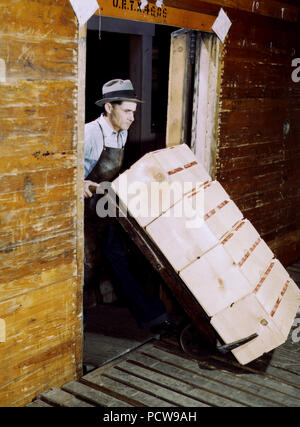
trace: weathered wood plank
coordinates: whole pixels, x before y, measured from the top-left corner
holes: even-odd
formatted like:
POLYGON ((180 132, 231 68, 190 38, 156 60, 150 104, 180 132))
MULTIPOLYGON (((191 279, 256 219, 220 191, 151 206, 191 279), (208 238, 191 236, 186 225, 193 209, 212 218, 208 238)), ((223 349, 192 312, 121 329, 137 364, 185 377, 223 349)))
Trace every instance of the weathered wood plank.
POLYGON ((42 400, 51 405, 62 407, 92 407, 95 406, 82 400, 78 399, 72 394, 65 391, 56 387, 54 387, 38 395, 38 399, 42 400))
POLYGON ((17 80, 31 79, 32 80, 64 80, 75 81, 76 77, 75 71, 76 47, 75 42, 69 41, 65 43, 40 39, 39 41, 27 41, 19 39, 3 36, 0 41, 0 57, 5 61, 6 67, 6 82, 11 83, 17 80))
POLYGON ((291 262, 299 257, 300 247, 296 238, 292 239, 293 230, 297 234, 299 218, 291 212, 297 212, 300 201, 297 195, 300 180, 299 171, 299 113, 298 101, 300 94, 300 87, 293 82, 291 77, 292 69, 291 62, 299 53, 299 37, 291 26, 277 25, 272 21, 266 22, 262 19, 254 19, 250 16, 247 24, 241 19, 236 19, 229 33, 224 51, 222 70, 220 113, 216 175, 248 219, 252 221, 264 238, 271 242, 275 253, 283 262, 291 262))
POLYGON ((0 350, 0 356, 2 363, 0 369, 1 384, 7 384, 14 378, 21 378, 41 368, 47 364, 56 363, 57 355, 64 356, 69 360, 66 369, 75 369, 73 354, 75 342, 74 335, 78 320, 73 302, 76 296, 77 288, 76 278, 74 278, 32 291, 0 303, 0 317, 6 320, 7 334, 6 343, 1 343, 0 350))
MULTIPOLYGON (((196 30, 210 32, 215 19, 215 15, 201 13, 198 8, 196 11, 190 11, 185 8, 178 9, 168 5, 163 4, 162 8, 159 8, 154 4, 149 3, 142 11, 138 2, 139 1, 133 1, 129 4, 123 3, 118 1, 113 3, 108 0, 104 0, 101 6, 101 15, 119 18, 153 23, 158 24, 162 24, 180 27, 196 29, 196 30)), ((95 14, 99 14, 98 10, 95 14)))
POLYGON ((168 95, 167 121, 166 132, 166 146, 168 147, 184 143, 186 143, 187 132, 186 121, 187 114, 190 74, 189 49, 189 44, 190 36, 188 31, 181 31, 183 32, 172 35, 171 39, 169 72, 168 95))
POLYGON ((55 3, 51 0, 44 0, 37 2, 36 1, 22 0, 22 2, 13 2, 9 0, 1 1, 0 10, 2 24, 1 27, 1 34, 17 36, 24 38, 35 39, 40 40, 44 38, 61 39, 73 39, 76 33, 77 27, 77 20, 70 4, 62 0, 56 1, 55 3))
POLYGON ((299 342, 296 342, 291 339, 289 339, 284 343, 283 348, 285 350, 287 350, 297 354, 297 352, 299 356, 300 352, 300 349, 299 342))
MULTIPOLYGON (((76 128, 74 143, 76 147, 76 162, 74 165, 76 169, 76 186, 73 188, 76 195, 76 246, 76 264, 77 290, 75 302, 76 312, 77 319, 81 319, 83 307, 82 308, 84 280, 84 207, 83 188, 84 184, 83 180, 84 172, 84 135, 85 113, 85 89, 86 67, 86 49, 87 51, 86 41, 87 25, 79 27, 78 34, 77 70, 77 86, 78 90, 77 95, 76 115, 77 119, 76 128)), ((82 376, 82 356, 83 334, 82 326, 80 321, 75 332, 75 348, 74 355, 77 367, 77 377, 82 376)))
POLYGON ((169 407, 173 406, 168 402, 162 399, 153 396, 117 381, 111 379, 102 375, 100 371, 98 374, 98 370, 92 371, 93 377, 89 376, 89 380, 86 380, 84 376, 80 381, 87 385, 91 387, 95 387, 108 392, 116 397, 120 398, 122 400, 130 400, 134 406, 144 406, 142 405, 153 407, 169 407))
POLYGON ((43 191, 50 187, 57 187, 61 185, 65 185, 72 184, 75 180, 76 177, 74 168, 64 168, 62 169, 55 169, 44 171, 34 171, 30 173, 25 174, 21 173, 14 175, 10 175, 2 176, 0 182, 0 194, 11 193, 23 192, 27 182, 29 182, 34 186, 36 190, 43 191))
MULTIPOLYGON (((227 398, 238 399, 250 406, 278 406, 283 405, 288 406, 292 405, 295 406, 299 405, 300 400, 283 394, 275 389, 270 388, 264 379, 263 375, 259 376, 241 374, 242 369, 236 374, 225 369, 221 366, 218 367, 211 363, 211 360, 205 361, 195 361, 164 352, 156 348, 146 347, 145 352, 142 348, 141 351, 144 355, 148 355, 155 358, 156 360, 163 361, 179 369, 184 369, 192 380, 196 374, 199 376, 199 383, 202 382, 202 376, 205 378, 210 378, 222 384, 219 388, 222 394, 227 398), (227 392, 229 386, 230 391, 227 392)), ((217 389, 211 385, 210 389, 216 393, 217 389)), ((281 384, 276 385, 280 387, 281 384)))
POLYGON ((173 405, 180 406, 189 406, 193 407, 198 406, 209 406, 204 403, 194 399, 190 398, 167 387, 167 388, 160 385, 160 383, 153 382, 149 375, 145 378, 142 378, 138 375, 124 371, 117 367, 110 369, 103 375, 115 380, 120 381, 131 386, 136 388, 141 391, 146 392, 152 395, 165 400, 173 405))
POLYGON ((286 384, 293 387, 298 390, 297 392, 297 396, 299 396, 299 376, 290 373, 274 367, 269 365, 266 367, 267 366, 263 366, 258 362, 251 364, 251 369, 253 369, 257 372, 262 372, 269 378, 279 382, 281 387, 281 384, 286 384))
POLYGON ((24 108, 22 109, 43 106, 56 106, 62 104, 71 105, 76 96, 76 90, 77 90, 75 82, 67 81, 68 80, 60 81, 52 80, 48 81, 44 80, 38 81, 19 80, 19 81, 8 85, 2 84, 0 86, 0 109, 1 113, 5 114, 5 109, 15 107, 24 108))
POLYGON ((276 406, 276 403, 266 398, 264 399, 256 395, 249 390, 244 390, 243 387, 246 384, 240 384, 236 381, 230 381, 226 376, 219 372, 218 378, 208 375, 202 370, 198 369, 198 372, 186 369, 184 359, 181 360, 181 366, 175 366, 167 360, 162 362, 147 356, 147 352, 141 352, 141 354, 135 354, 128 358, 129 361, 137 361, 139 366, 143 365, 153 369, 156 373, 160 373, 173 379, 177 379, 193 387, 191 392, 191 396, 196 397, 201 397, 201 399, 205 399, 206 403, 216 406, 238 406, 242 405, 249 406, 276 406))
POLYGON ((70 207, 76 196, 74 193, 74 183, 69 183, 64 186, 56 186, 45 187, 44 191, 36 191, 34 186, 30 179, 26 180, 24 176, 24 188, 23 192, 16 192, 13 199, 10 194, 4 194, 0 195, 1 206, 0 207, 0 215, 6 212, 12 212, 25 208, 39 208, 44 207, 46 210, 48 206, 57 202, 66 203, 66 200, 70 200, 70 207))
POLYGON ((27 405, 25 406, 28 407, 53 407, 53 406, 41 400, 37 399, 27 405))
MULTIPOLYGON (((299 399, 299 390, 294 387, 275 379, 270 378, 264 375, 264 371, 258 371, 247 365, 241 365, 233 359, 220 356, 216 356, 212 355, 208 363, 218 371, 222 370, 222 372, 230 373, 260 386, 264 386, 273 391, 283 393, 288 396, 299 399)), ((172 347, 163 343, 159 343, 153 350, 151 348, 152 355, 162 360, 166 359, 170 361, 172 360, 174 364, 181 366, 182 362, 180 358, 185 357, 185 363, 191 369, 198 370, 198 365, 200 362, 200 368, 203 364, 203 358, 197 359, 197 357, 184 354, 176 347, 172 347)), ((147 347, 146 352, 150 351, 147 347)), ((204 362, 205 366, 206 362, 204 362)))
POLYGON ((32 172, 40 170, 46 170, 64 168, 71 168, 74 164, 76 157, 75 152, 50 152, 47 150, 42 153, 34 153, 30 155, 22 157, 17 156, 6 157, 0 160, 0 172, 2 175, 11 174, 16 174, 22 171, 23 173, 32 172))
POLYGON ((260 19, 257 17, 247 15, 246 20, 241 18, 241 14, 236 13, 236 18, 234 24, 230 29, 229 37, 226 41, 226 49, 227 47, 230 54, 230 48, 249 49, 256 51, 271 52, 275 54, 279 52, 285 52, 288 54, 296 52, 296 57, 299 52, 299 46, 297 43, 298 36, 297 31, 295 31, 296 26, 273 20, 260 19), (248 32, 244 31, 246 23, 248 32))
POLYGON ((76 203, 82 195, 76 190, 77 168, 77 137, 81 124, 77 121, 78 93, 78 22, 71 5, 61 0, 20 1, 14 2, 5 0, 0 4, 1 27, 0 57, 6 70, 1 77, 0 98, 1 121, 0 142, 1 149, 0 182, 1 205, 0 222, 0 253, 2 261, 0 268, 0 310, 8 325, 7 340, 0 349, 2 364, 0 370, 0 402, 12 406, 25 404, 32 400, 45 386, 60 385, 75 378, 81 362, 80 344, 81 340, 81 287, 80 256, 82 258, 80 228, 76 221, 76 203))
MULTIPOLYGON (((34 259, 24 260, 20 269, 14 268, 12 259, 11 261, 11 265, 1 269, 1 285, 7 283, 7 295, 5 289, 1 288, 1 295, 2 299, 7 299, 20 293, 22 293, 22 287, 24 284, 24 290, 31 289, 40 283, 48 283, 49 280, 52 283, 59 281, 60 272, 65 272, 61 275, 66 281, 69 272, 73 276, 75 271, 73 262, 75 260, 73 251, 70 251, 69 242, 67 242, 67 246, 61 245, 60 249, 54 254, 43 255, 42 262, 37 255, 34 259), (43 267, 41 271, 36 269, 42 263, 43 267), (29 283, 32 279, 35 283, 29 283), (40 279, 43 282, 39 282, 40 279)), ((32 248, 29 246, 28 251, 32 248)))
MULTIPOLYGON (((206 384, 198 389, 193 382, 187 383, 182 377, 179 372, 176 372, 177 376, 170 376, 168 368, 164 366, 165 373, 161 368, 158 373, 147 364, 147 367, 140 366, 130 363, 131 359, 117 366, 128 373, 129 372, 145 379, 148 377, 155 383, 166 387, 176 392, 181 393, 190 398, 197 400, 211 406, 244 406, 243 403, 233 400, 228 400, 223 398, 219 395, 218 390, 214 393, 211 394, 207 389, 206 384)), ((152 363, 158 364, 158 362, 152 360, 152 363)))
MULTIPOLYGON (((73 134, 66 133, 59 135, 52 135, 46 132, 46 128, 37 129, 35 134, 29 124, 23 135, 22 133, 16 134, 12 132, 1 138, 1 152, 3 152, 3 157, 11 157, 14 155, 17 157, 24 155, 25 156, 32 156, 36 160, 34 156, 38 156, 48 152, 51 153, 58 153, 70 152, 75 149, 73 134), (12 144, 14 146, 14 150, 12 153, 12 144)), ((23 172, 21 171, 17 170, 15 174, 23 172)))
MULTIPOLYGON (((17 265, 24 267, 33 261, 40 260, 40 264, 48 259, 52 259, 58 255, 62 255, 69 248, 70 251, 70 243, 72 246, 73 239, 75 238, 74 231, 66 233, 63 233, 48 237, 46 236, 42 239, 40 238, 35 241, 27 243, 23 245, 19 244, 15 245, 13 244, 1 249, 1 252, 5 254, 5 263, 0 270, 5 274, 13 267, 13 261, 17 265)), ((18 272, 16 271, 15 277, 17 277, 18 272)), ((11 276, 9 280, 12 280, 11 276)))
POLYGON ((19 278, 6 282, 6 286, 0 285, 0 299, 1 301, 13 298, 19 295, 25 294, 35 289, 53 284, 59 282, 67 281, 76 271, 76 264, 73 256, 68 258, 62 256, 63 260, 59 262, 59 258, 53 260, 44 264, 42 271, 37 272, 37 271, 33 269, 32 273, 24 276, 21 274, 19 278))
POLYGON ((263 84, 257 85, 259 84, 250 85, 245 82, 239 82, 239 84, 235 84, 233 80, 227 79, 229 80, 223 82, 222 89, 222 95, 224 98, 237 99, 242 98, 257 99, 267 97, 267 98, 280 99, 285 97, 294 98, 298 98, 300 94, 300 90, 299 85, 290 86, 290 82, 285 81, 280 83, 276 85, 270 85, 266 82, 263 84))
MULTIPOLYGON (((233 385, 233 387, 238 385, 243 388, 244 391, 248 391, 254 394, 263 399, 267 399, 273 402, 273 406, 278 406, 282 405, 288 407, 298 407, 300 404, 300 399, 284 393, 284 386, 283 388, 279 382, 276 387, 281 389, 279 391, 270 387, 271 383, 267 382, 263 375, 259 376, 252 375, 246 374, 241 374, 233 375, 226 372, 226 380, 233 385)), ((199 367, 205 370, 205 374, 213 377, 217 379, 221 379, 222 375, 221 367, 218 369, 213 365, 203 362, 199 362, 199 367)), ((259 406, 254 401, 254 406, 259 406)))
POLYGON ((299 360, 292 360, 287 358, 284 354, 280 354, 280 353, 276 351, 272 356, 272 358, 270 364, 273 366, 294 374, 299 375, 300 375, 300 357, 299 360))
POLYGON ((257 4, 253 5, 252 0, 241 0, 237 3, 236 1, 232 0, 209 0, 209 3, 216 4, 222 6, 254 13, 259 15, 268 16, 279 19, 284 19, 290 21, 297 21, 299 11, 298 7, 281 2, 277 1, 261 2, 257 4))
POLYGON ((25 244, 32 243, 45 236, 52 237, 59 234, 68 233, 73 230, 75 226, 74 222, 74 218, 71 211, 68 214, 60 216, 59 215, 54 218, 49 217, 45 218, 39 220, 34 224, 26 226, 21 225, 20 227, 12 229, 7 228, 4 232, 0 232, 0 253, 8 247, 12 248, 14 246, 21 244, 25 244))
MULTIPOLYGON (((189 28, 189 22, 193 18, 189 16, 188 10, 194 11, 193 10, 201 12, 205 11, 216 14, 220 7, 226 7, 230 16, 236 12, 250 12, 245 15, 251 19, 252 14, 254 18, 259 15, 276 18, 282 20, 292 21, 297 21, 298 9, 296 5, 275 1, 267 3, 260 3, 256 6, 249 0, 244 0, 237 2, 233 0, 209 0, 205 2, 194 2, 190 0, 184 0, 180 2, 175 1, 170 4, 176 8, 178 17, 184 13, 184 20, 187 21, 183 26, 189 28), (216 8, 210 7, 211 6, 216 6, 216 8), (281 11, 283 7, 285 11, 281 11)), ((168 25, 178 25, 169 19, 157 20, 155 12, 156 8, 151 9, 151 6, 155 4, 155 0, 150 0, 150 7, 144 12, 144 16, 138 17, 143 14, 141 12, 132 14, 132 8, 136 12, 138 9, 136 5, 132 4, 131 7, 126 7, 126 4, 121 6, 117 3, 114 4, 115 8, 103 8, 104 15, 121 17, 124 16, 128 19, 139 20, 158 23, 164 23, 168 25), (119 6, 120 11, 117 10, 119 6)), ((165 4, 168 13, 172 8, 168 6, 168 1, 165 4)), ((103 4, 110 6, 108 2, 110 0, 106 0, 103 4)), ((202 28, 198 26, 194 27, 201 30, 202 28)))
POLYGON ((2 407, 18 407, 23 406, 30 402, 41 392, 47 387, 58 386, 75 378, 74 359, 72 354, 69 352, 61 355, 57 353, 50 363, 44 362, 42 366, 38 369, 29 370, 27 374, 19 377, 13 372, 10 376, 10 380, 7 384, 2 382, 2 372, 1 370, 0 405, 2 407))
MULTIPOLYGON (((51 105, 49 106, 45 105, 28 107, 24 106, 18 107, 10 107, 5 110, 5 114, 1 114, 1 131, 0 136, 2 140, 12 135, 17 136, 31 137, 35 135, 39 137, 43 135, 49 140, 49 136, 56 141, 58 139, 66 138, 66 135, 73 134, 74 119, 73 115, 74 111, 72 103, 66 102, 65 104, 51 105)), ((43 152, 41 147, 38 151, 31 154, 37 156, 49 151, 49 149, 43 152)), ((15 151, 11 150, 11 155, 13 155, 15 151)))
POLYGON ((125 401, 116 398, 99 390, 94 389, 82 383, 75 381, 73 381, 65 385, 61 388, 79 398, 81 398, 89 402, 94 405, 98 406, 113 407, 128 407, 133 406, 125 401))

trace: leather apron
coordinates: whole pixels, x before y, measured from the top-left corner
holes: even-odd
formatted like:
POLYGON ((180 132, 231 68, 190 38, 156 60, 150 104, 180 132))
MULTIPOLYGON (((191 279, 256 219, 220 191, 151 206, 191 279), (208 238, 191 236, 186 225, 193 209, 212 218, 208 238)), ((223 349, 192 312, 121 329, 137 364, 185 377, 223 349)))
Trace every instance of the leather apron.
MULTIPOLYGON (((86 178, 86 180, 90 180, 97 183, 100 183, 104 181, 112 181, 118 176, 122 166, 124 158, 124 148, 113 148, 105 146, 105 140, 103 131, 100 123, 99 126, 103 136, 103 150, 98 161, 92 170, 86 178)), ((85 198, 85 217, 90 221, 94 222, 101 219, 96 215, 96 207, 98 200, 103 196, 99 194, 95 194, 90 198, 85 198)))
MULTIPOLYGON (((103 262, 101 262, 103 250, 106 244, 109 227, 116 219, 111 217, 100 218, 96 212, 96 206, 98 201, 103 195, 94 193, 92 197, 84 199, 84 241, 85 275, 85 283, 93 281, 93 278, 99 274, 99 268, 102 269, 103 262)), ((98 183, 105 181, 112 181, 118 176, 122 166, 124 157, 124 148, 113 148, 105 146, 105 139, 101 125, 99 124, 103 137, 103 150, 95 166, 85 179, 98 183)))

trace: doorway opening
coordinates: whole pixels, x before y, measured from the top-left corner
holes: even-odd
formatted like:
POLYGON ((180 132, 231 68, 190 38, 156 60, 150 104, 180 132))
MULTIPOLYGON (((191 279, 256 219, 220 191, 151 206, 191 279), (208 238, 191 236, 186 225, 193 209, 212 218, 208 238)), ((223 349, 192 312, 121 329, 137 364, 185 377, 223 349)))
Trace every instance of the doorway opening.
MULTIPOLYGON (((97 16, 93 16, 88 23, 87 32, 86 79, 86 123, 96 120, 102 112, 94 103, 102 97, 102 87, 105 82, 118 78, 131 80, 137 96, 145 102, 138 106, 134 122, 130 128, 126 144, 124 164, 122 170, 126 170, 146 153, 165 147, 166 139, 170 45, 171 33, 178 28, 101 17, 101 33, 99 38, 99 24, 97 16)), ((154 334, 148 329, 141 329, 128 307, 128 302, 122 293, 115 272, 102 258, 101 263, 106 265, 102 265, 100 274, 96 264, 92 278, 84 288, 84 300, 85 324, 83 362, 86 372, 100 366, 153 338, 154 334)), ((124 238, 130 264, 134 269, 133 273, 144 289, 145 293, 151 297, 160 295, 164 292, 164 300, 170 297, 160 278, 143 255, 124 232, 124 238)))

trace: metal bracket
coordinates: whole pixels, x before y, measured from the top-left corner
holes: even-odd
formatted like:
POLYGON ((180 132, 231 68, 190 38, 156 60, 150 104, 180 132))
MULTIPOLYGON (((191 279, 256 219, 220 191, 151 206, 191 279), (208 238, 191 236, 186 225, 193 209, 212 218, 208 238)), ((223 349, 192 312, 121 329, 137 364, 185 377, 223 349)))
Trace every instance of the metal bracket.
POLYGON ((258 335, 257 333, 253 333, 253 334, 247 337, 228 344, 220 345, 217 344, 216 349, 217 347, 217 350, 224 354, 228 353, 228 352, 233 350, 244 344, 248 343, 249 342, 255 338, 259 336, 258 335))

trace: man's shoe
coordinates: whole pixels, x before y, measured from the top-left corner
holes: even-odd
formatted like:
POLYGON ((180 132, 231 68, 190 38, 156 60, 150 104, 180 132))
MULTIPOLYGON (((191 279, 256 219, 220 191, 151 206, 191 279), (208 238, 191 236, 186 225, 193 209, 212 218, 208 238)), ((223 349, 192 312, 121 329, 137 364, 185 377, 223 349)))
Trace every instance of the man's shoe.
POLYGON ((151 327, 150 330, 153 333, 158 334, 162 336, 169 335, 173 335, 177 333, 177 327, 175 324, 168 320, 165 321, 158 325, 151 327))

